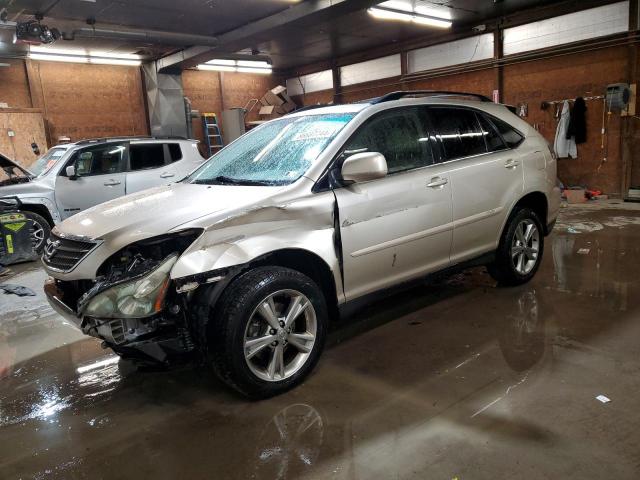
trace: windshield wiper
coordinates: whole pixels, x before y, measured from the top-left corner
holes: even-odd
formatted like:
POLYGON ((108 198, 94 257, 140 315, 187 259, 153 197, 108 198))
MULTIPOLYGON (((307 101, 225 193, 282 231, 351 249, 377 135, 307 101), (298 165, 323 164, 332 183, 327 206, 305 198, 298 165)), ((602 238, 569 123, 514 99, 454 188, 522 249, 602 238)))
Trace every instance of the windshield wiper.
POLYGON ((244 185, 261 186, 265 186, 274 185, 274 182, 259 180, 244 179, 240 179, 224 176, 217 176, 211 179, 198 179, 192 182, 198 184, 221 185, 244 185))

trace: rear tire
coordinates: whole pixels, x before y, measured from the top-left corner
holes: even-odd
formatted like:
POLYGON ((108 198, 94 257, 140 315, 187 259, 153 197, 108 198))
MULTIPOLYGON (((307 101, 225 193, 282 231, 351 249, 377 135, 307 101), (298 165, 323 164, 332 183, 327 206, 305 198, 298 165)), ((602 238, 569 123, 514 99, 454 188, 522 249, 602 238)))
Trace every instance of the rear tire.
POLYGON ((24 215, 33 222, 33 233, 32 235, 34 243, 34 249, 38 254, 42 254, 46 240, 49 238, 51 231, 51 226, 45 218, 36 213, 28 211, 23 211, 24 215))
POLYGON ((502 234, 496 254, 496 260, 487 268, 490 274, 500 285, 511 286, 523 284, 532 279, 540 265, 544 248, 544 234, 541 221, 535 211, 528 208, 520 208, 513 211, 502 234))
POLYGON ((301 383, 313 369, 318 361, 325 341, 328 318, 325 298, 318 286, 309 278, 300 272, 285 267, 260 267, 243 274, 229 284, 214 308, 208 308, 207 318, 200 318, 199 323, 206 322, 206 328, 200 328, 206 335, 207 358, 215 373, 223 382, 243 395, 253 399, 267 398, 284 392, 301 383))

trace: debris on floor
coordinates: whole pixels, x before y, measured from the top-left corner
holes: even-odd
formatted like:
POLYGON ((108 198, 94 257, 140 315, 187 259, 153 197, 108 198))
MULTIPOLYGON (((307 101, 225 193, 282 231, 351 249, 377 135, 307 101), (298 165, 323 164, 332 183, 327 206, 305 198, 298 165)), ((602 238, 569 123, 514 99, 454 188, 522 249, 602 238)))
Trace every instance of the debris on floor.
POLYGON ((0 289, 6 294, 13 294, 21 297, 26 296, 36 296, 36 293, 32 289, 23 286, 10 284, 0 284, 0 289))
POLYGON ((581 248, 576 252, 579 254, 585 255, 589 254, 590 250, 589 248, 581 248))
POLYGON ((596 399, 601 402, 605 404, 610 402, 611 400, 607 397, 606 396, 601 394, 601 395, 596 396, 596 399))

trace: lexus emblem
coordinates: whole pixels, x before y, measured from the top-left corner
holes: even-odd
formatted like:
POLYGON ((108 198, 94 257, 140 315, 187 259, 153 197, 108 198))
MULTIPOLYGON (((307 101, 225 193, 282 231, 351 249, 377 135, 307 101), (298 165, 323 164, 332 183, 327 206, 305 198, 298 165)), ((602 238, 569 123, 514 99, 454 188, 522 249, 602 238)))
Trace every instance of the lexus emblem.
POLYGON ((61 242, 57 240, 56 241, 52 241, 49 239, 46 244, 44 250, 44 259, 46 260, 50 260, 53 255, 55 254, 61 242))

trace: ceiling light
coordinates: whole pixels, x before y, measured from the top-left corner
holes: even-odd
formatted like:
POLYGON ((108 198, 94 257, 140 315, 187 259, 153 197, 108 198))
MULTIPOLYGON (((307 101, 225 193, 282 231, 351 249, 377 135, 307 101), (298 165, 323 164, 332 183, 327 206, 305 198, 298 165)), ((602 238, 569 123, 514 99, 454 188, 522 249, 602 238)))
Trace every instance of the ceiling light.
POLYGON ((271 69, 244 67, 238 67, 236 72, 245 73, 266 74, 271 74, 272 70, 271 69))
POLYGON ((52 49, 45 53, 40 53, 32 48, 29 54, 29 58, 33 60, 62 62, 79 63, 87 63, 107 65, 132 66, 141 66, 141 61, 138 56, 134 55, 117 54, 113 55, 105 53, 101 56, 88 55, 78 50, 68 50, 64 51, 57 49, 55 54, 52 49))
POLYGON ((198 70, 209 71, 223 71, 234 72, 236 71, 236 67, 231 66, 213 65, 201 64, 196 66, 198 70))
POLYGON ((197 66, 197 70, 218 71, 264 74, 272 74, 272 65, 265 61, 244 60, 222 59, 215 59, 197 66))
POLYGON ((388 20, 395 20, 416 23, 422 25, 427 25, 442 28, 449 28, 452 26, 452 22, 448 19, 436 17, 419 13, 415 11, 411 12, 404 10, 380 6, 368 8, 368 13, 376 18, 388 20))
POLYGON ((34 53, 30 53, 29 58, 33 60, 50 61, 61 62, 84 63, 89 63, 88 57, 77 56, 63 55, 55 55, 34 53))
POLYGON ((89 57, 89 63, 98 64, 112 65, 129 66, 140 66, 142 61, 138 60, 128 60, 109 58, 89 57))

